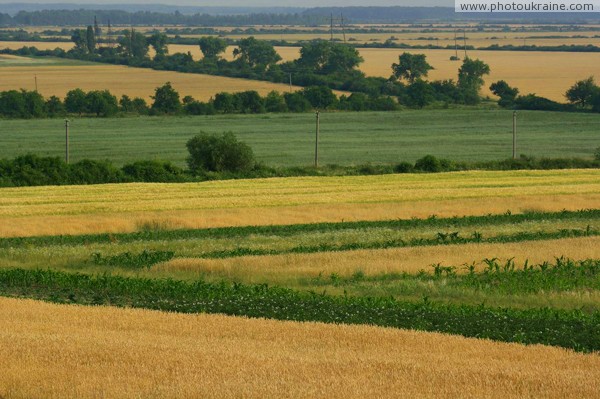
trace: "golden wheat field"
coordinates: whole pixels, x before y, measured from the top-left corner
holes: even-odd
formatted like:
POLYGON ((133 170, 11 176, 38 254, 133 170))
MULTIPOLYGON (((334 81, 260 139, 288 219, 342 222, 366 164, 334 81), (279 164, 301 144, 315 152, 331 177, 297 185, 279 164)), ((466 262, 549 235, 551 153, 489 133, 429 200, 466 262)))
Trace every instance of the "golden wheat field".
POLYGON ((54 234, 79 234, 95 232, 120 232, 133 231, 150 222, 169 228, 308 223, 330 221, 374 220, 416 217, 470 215, 511 212, 516 213, 532 210, 549 211, 588 209, 600 207, 600 170, 565 170, 556 171, 483 172, 479 171, 424 175, 404 175, 286 178, 223 181, 183 184, 127 184, 88 186, 6 188, 0 191, 0 236, 24 236, 54 234))
MULTIPOLYGON (((600 259, 600 237, 584 237, 552 240, 511 243, 487 243, 444 246, 434 246, 336 252, 321 252, 309 254, 291 254, 267 256, 250 256, 222 259, 204 259, 180 258, 161 264, 154 270, 159 273, 177 271, 194 272, 201 276, 212 275, 253 283, 280 282, 293 278, 328 276, 333 273, 347 277, 358 271, 370 276, 392 273, 405 273, 415 274, 423 270, 430 270, 432 264, 440 264, 457 267, 475 262, 479 269, 483 268, 481 261, 492 254, 502 262, 512 258, 518 265, 522 265, 526 260, 534 264, 562 256, 573 259, 600 259)), ((457 273, 466 273, 466 269, 458 268, 457 273)))
MULTIPOLYGON (((498 80, 504 80, 520 89, 521 94, 533 93, 558 101, 565 101, 564 93, 575 81, 599 74, 600 53, 496 51, 468 51, 467 55, 472 58, 478 58, 490 65, 491 73, 485 77, 486 83, 482 90, 482 94, 492 96, 488 85, 498 80)), ((177 73, 142 70, 133 73, 123 72, 125 67, 113 66, 103 66, 98 68, 110 68, 93 70, 99 84, 91 87, 108 88, 122 94, 134 95, 148 98, 155 84, 144 85, 145 81, 153 82, 157 79, 170 79, 173 83, 177 82, 182 91, 199 99, 208 99, 223 87, 222 91, 256 90, 263 93, 273 90, 288 91, 290 86, 235 79, 231 80, 219 77, 198 77, 204 75, 182 75, 177 73), (120 84, 122 76, 126 77, 127 85, 120 84)), ((398 61, 399 55, 405 51, 420 54, 425 54, 429 63, 435 68, 429 75, 429 79, 457 79, 460 62, 450 61, 450 57, 455 54, 455 50, 415 50, 358 48, 365 61, 359 68, 369 76, 389 77, 392 73, 391 65, 398 61)), ((73 79, 81 84, 91 84, 88 79, 80 79, 89 72, 74 66, 57 70, 39 69, 40 74, 47 77, 46 92, 50 95, 60 95, 73 79)), ((0 90, 17 88, 17 84, 30 89, 33 84, 32 76, 36 71, 27 70, 20 66, 10 71, 4 68, 0 71, 0 90)), ((199 47, 194 45, 169 45, 170 53, 181 52, 190 52, 197 61, 203 57, 199 47)), ((284 62, 299 58, 299 47, 276 47, 284 62)), ((45 50, 57 47, 68 49, 72 47, 72 43, 39 43, 45 50)), ((0 48, 6 47, 15 49, 23 46, 25 42, 0 42, 0 48)), ((232 61, 234 47, 230 47, 223 57, 232 61)), ((464 51, 458 51, 459 57, 464 58, 464 51)), ((38 46, 35 42, 26 44, 38 46)))
MULTIPOLYGON (((35 90, 35 77, 37 77, 38 92, 47 97, 54 95, 64 97, 69 90, 80 88, 86 91, 95 90, 109 90, 118 97, 125 94, 131 97, 141 97, 150 101, 156 87, 162 86, 165 82, 171 82, 174 88, 183 96, 190 95, 199 100, 206 101, 219 92, 236 92, 248 90, 255 90, 264 95, 272 91, 286 92, 290 90, 289 85, 261 81, 196 74, 188 74, 112 65, 32 65, 7 66, 2 67, 0 62, 0 90, 22 89, 35 90)), ((301 89, 294 86, 293 90, 301 89)), ((12 59, 11 62, 20 62, 12 59)))
POLYGON ((325 397, 329 398, 402 397, 440 398, 513 398, 534 397, 557 398, 594 398, 600 389, 600 356, 577 354, 563 349, 540 346, 524 346, 435 334, 362 326, 344 326, 259 320, 211 315, 181 315, 139 310, 45 304, 29 300, 0 299, 0 398, 96 398, 101 397, 140 398, 231 398, 235 397, 268 398, 325 397))
MULTIPOLYGON (((468 51, 467 55, 472 58, 477 58, 482 60, 490 66, 491 74, 484 77, 486 83, 482 90, 482 94, 492 96, 489 87, 490 83, 500 80, 505 80, 512 86, 519 88, 522 94, 534 93, 554 100, 564 102, 564 94, 571 85, 577 80, 600 74, 600 53, 537 52, 501 51, 468 51)), ((461 62, 450 61, 450 57, 455 54, 455 50, 413 50, 362 48, 358 50, 365 61, 359 68, 369 76, 375 76, 388 77, 392 75, 391 65, 398 62, 399 55, 405 52, 417 54, 425 54, 429 63, 435 68, 429 74, 430 80, 451 79, 456 81, 461 62)), ((285 61, 292 60, 299 57, 299 49, 294 47, 278 47, 277 50, 285 61)), ((464 58, 464 51, 458 51, 459 58, 464 58)))

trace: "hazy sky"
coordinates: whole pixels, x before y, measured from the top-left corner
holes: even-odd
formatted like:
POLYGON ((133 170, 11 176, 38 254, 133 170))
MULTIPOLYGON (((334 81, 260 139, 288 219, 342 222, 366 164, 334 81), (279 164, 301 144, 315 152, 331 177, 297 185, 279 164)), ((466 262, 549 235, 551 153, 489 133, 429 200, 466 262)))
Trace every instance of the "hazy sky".
POLYGON ((448 4, 448 1, 442 0, 372 0, 368 1, 360 0, 248 0, 205 0, 201 1, 185 0, 166 1, 154 0, 95 0, 91 1, 73 0, 38 0, 30 1, 8 0, 0 0, 0 4, 15 3, 69 3, 82 4, 86 3, 95 4, 159 4, 180 5, 203 6, 244 6, 248 7, 257 6, 275 6, 308 7, 331 6, 387 6, 416 5, 427 6, 448 4))

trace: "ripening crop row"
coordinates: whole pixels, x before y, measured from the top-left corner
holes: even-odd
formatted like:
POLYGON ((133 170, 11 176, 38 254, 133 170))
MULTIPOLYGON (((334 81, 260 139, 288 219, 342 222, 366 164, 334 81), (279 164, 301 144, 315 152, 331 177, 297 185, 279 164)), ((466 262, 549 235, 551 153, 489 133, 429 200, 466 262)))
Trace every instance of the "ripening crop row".
POLYGON ((130 278, 106 275, 96 276, 63 273, 46 270, 33 270, 12 269, 0 271, 0 295, 14 295, 63 303, 127 306, 184 313, 216 313, 257 318, 268 318, 280 320, 313 321, 338 324, 363 324, 456 334, 468 337, 487 338, 499 341, 554 345, 585 352, 600 351, 600 332, 597 327, 600 322, 600 312, 585 314, 579 311, 566 311, 546 309, 533 309, 523 310, 490 308, 485 306, 463 306, 435 304, 427 300, 417 303, 397 301, 391 298, 332 296, 261 285, 249 285, 224 283, 214 284, 201 281, 190 283, 173 280, 130 278))

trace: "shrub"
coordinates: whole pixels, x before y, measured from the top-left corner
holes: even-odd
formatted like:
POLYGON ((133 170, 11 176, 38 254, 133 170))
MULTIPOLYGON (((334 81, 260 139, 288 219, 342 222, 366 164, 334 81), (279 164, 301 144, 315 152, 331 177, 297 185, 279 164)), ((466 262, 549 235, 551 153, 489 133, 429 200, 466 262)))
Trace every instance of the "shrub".
POLYGON ((221 135, 211 135, 203 133, 191 139, 187 142, 187 147, 190 154, 187 160, 189 168, 192 172, 198 174, 204 172, 225 172, 242 173, 249 172, 253 167, 255 163, 254 155, 252 149, 246 144, 237 140, 235 136, 232 132, 228 132, 221 135))
POLYGON ((418 171, 434 173, 439 172, 443 170, 442 165, 439 159, 432 155, 426 155, 426 156, 416 161, 414 169, 418 171))
POLYGON ((400 162, 400 163, 394 166, 394 173, 410 173, 414 171, 414 167, 411 163, 407 162, 400 162))
POLYGON ((600 161, 600 147, 597 147, 594 154, 594 159, 598 161, 600 161))
POLYGON ((135 181, 148 182, 182 182, 186 180, 183 169, 180 168, 168 162, 153 160, 147 160, 145 161, 138 161, 124 166, 123 171, 126 175, 135 181))
POLYGON ((116 183, 124 181, 122 172, 114 166, 108 161, 100 161, 85 159, 69 166, 69 173, 68 184, 95 184, 116 183))

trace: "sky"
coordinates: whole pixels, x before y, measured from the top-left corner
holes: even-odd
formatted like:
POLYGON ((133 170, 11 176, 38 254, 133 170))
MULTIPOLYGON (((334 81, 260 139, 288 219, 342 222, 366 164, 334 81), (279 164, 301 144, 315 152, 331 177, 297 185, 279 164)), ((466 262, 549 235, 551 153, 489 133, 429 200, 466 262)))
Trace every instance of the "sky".
POLYGON ((287 6, 294 7, 312 7, 335 6, 396 6, 417 5, 426 6, 447 4, 449 2, 442 0, 372 0, 368 1, 360 0, 249 0, 205 0, 201 1, 195 0, 179 0, 173 1, 161 0, 95 0, 91 1, 73 0, 36 0, 32 1, 6 0, 0 0, 0 4, 15 3, 71 3, 80 4, 84 3, 103 4, 160 4, 177 5, 200 6, 236 6, 255 7, 274 6, 283 7, 287 6))

